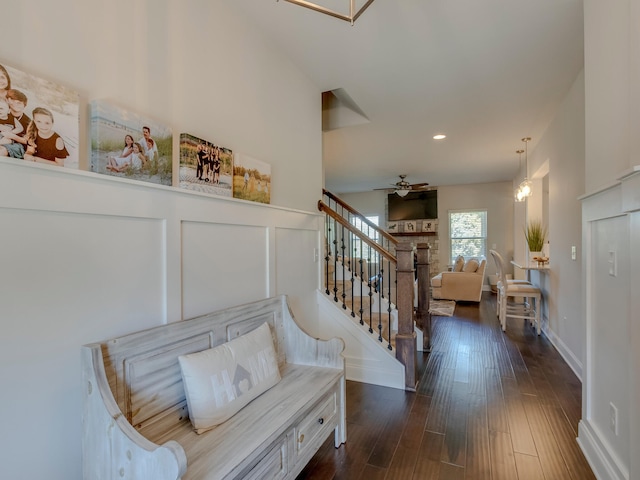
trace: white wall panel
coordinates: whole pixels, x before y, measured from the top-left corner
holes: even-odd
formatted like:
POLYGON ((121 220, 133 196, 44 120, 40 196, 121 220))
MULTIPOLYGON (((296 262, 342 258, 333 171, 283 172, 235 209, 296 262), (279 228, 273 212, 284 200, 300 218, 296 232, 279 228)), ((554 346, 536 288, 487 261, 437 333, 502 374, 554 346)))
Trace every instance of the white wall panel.
POLYGON ((592 227, 592 237, 591 264, 592 268, 590 300, 591 312, 591 341, 588 347, 591 355, 592 367, 590 374, 589 397, 590 403, 587 415, 592 425, 598 428, 602 439, 608 443, 617 454, 625 468, 629 468, 630 413, 629 368, 630 348, 628 331, 629 265, 629 239, 628 218, 623 216, 595 221, 592 227), (617 434, 610 429, 610 402, 618 408, 618 430, 617 434), (615 275, 611 275, 611 269, 615 269, 615 275))
POLYGON ((9 159, 0 159, 0 364, 0 425, 0 439, 5 447, 0 465, 0 478, 81 478, 81 398, 79 346, 85 344, 276 294, 276 279, 280 279, 279 292, 288 294, 299 311, 295 314, 310 323, 319 316, 313 292, 317 286, 318 269, 311 256, 319 239, 320 214, 195 193, 177 189, 53 167, 44 167, 9 159), (38 451, 39 462, 29 462, 32 451, 38 451), (301 268, 314 270, 301 274, 301 268))
POLYGON ((276 269, 278 273, 276 277, 276 294, 286 294, 290 296, 289 302, 296 318, 310 333, 317 336, 319 331, 316 317, 305 311, 310 303, 315 303, 315 290, 318 286, 318 266, 322 264, 319 246, 319 231, 282 228, 275 228, 275 249, 276 269), (314 257, 314 252, 318 252, 318 258, 314 257))
POLYGON ((268 297, 268 233, 265 227, 194 222, 182 222, 182 276, 183 318, 189 318, 217 310, 259 299, 268 297))
POLYGON ((146 328, 164 321, 166 305, 164 279, 165 263, 164 222, 156 219, 135 218, 11 209, 0 209, 0 326, 0 377, 3 387, 0 391, 2 433, 11 434, 11 441, 4 437, 5 448, 0 473, 1 478, 44 478, 28 474, 35 468, 19 458, 23 451, 38 451, 38 462, 48 466, 49 471, 59 472, 80 462, 80 379, 79 346, 93 340, 122 334, 135 328, 146 328), (63 459, 60 454, 61 447, 69 450, 63 459))

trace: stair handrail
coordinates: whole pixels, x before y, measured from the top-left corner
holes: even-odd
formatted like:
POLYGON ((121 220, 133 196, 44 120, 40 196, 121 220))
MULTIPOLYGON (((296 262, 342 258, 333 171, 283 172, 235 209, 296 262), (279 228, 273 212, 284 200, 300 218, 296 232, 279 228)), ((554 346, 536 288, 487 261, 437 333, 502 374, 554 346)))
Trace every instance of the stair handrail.
POLYGON ((323 188, 323 194, 333 200, 338 204, 349 212, 358 217, 360 221, 368 226, 374 230, 378 232, 378 234, 386 239, 390 242, 397 246, 398 240, 386 231, 366 218, 364 215, 348 204, 335 195, 323 188))
MULTIPOLYGON (((390 252, 379 245, 379 244, 372 240, 359 229, 346 220, 323 202, 319 199, 318 204, 318 210, 325 213, 335 220, 352 233, 358 237, 370 247, 387 259, 391 261, 392 263, 397 264, 397 257, 390 252)), ((397 244, 397 239, 392 240, 397 244)))
MULTIPOLYGON (((396 271, 397 294, 396 303, 398 320, 395 351, 396 357, 405 367, 405 390, 416 391, 417 381, 416 335, 414 329, 415 322, 414 301, 414 247, 408 242, 400 242, 371 222, 367 221, 364 216, 330 193, 323 189, 323 193, 341 207, 360 218, 365 223, 379 232, 381 236, 389 240, 388 246, 395 248, 395 254, 390 252, 354 225, 346 218, 321 200, 318 201, 318 210, 325 213, 326 217, 332 220, 363 242, 389 262, 393 264, 396 271)), ((376 277, 367 276, 367 285, 369 289, 369 296, 372 296, 372 282, 376 277)), ((379 334, 378 341, 383 342, 381 320, 379 320, 378 327, 379 334)), ((334 286, 334 301, 338 302, 338 288, 334 286)), ((391 299, 389 298, 387 310, 390 315, 392 308, 391 299)), ((344 289, 342 297, 342 308, 346 309, 344 289)), ((327 278, 329 270, 329 253, 325 258, 327 265, 327 278)), ((342 262, 342 278, 345 278, 345 266, 342 262)), ((373 334, 374 330, 370 322, 368 331, 373 334)), ((360 260, 360 277, 362 277, 362 260, 360 260)), ((391 330, 391 317, 389 317, 389 333, 391 330)), ((343 240, 342 247, 343 258, 345 248, 343 240)), ((334 269, 338 255, 334 256, 334 269)), ((380 275, 380 280, 384 282, 384 276, 380 275)), ((330 295, 328 283, 326 293, 330 295)), ((355 282, 353 273, 350 281, 355 282)), ((388 349, 392 349, 390 339, 388 349)), ((338 244, 334 238, 333 245, 338 244)), ((353 288, 351 290, 353 302, 353 288)))

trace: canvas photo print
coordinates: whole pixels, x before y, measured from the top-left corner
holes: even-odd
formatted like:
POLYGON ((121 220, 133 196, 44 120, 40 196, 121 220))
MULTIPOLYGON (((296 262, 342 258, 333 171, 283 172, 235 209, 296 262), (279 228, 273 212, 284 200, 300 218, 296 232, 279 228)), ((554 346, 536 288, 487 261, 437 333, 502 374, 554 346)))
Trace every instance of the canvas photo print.
POLYGON ((271 165, 243 154, 239 154, 234 157, 233 197, 246 200, 269 204, 270 203, 271 181, 271 165))
POLYGON ((17 69, 3 63, 0 66, 0 156, 13 158, 45 164, 77 168, 79 164, 79 93, 64 86, 17 69))
POLYGON ((179 186, 189 190, 219 195, 228 197, 232 197, 233 173, 233 150, 215 144, 183 132, 180 136, 180 153, 179 186))
POLYGON ((91 171, 136 180, 165 185, 172 185, 172 133, 170 127, 103 100, 91 101, 91 171))

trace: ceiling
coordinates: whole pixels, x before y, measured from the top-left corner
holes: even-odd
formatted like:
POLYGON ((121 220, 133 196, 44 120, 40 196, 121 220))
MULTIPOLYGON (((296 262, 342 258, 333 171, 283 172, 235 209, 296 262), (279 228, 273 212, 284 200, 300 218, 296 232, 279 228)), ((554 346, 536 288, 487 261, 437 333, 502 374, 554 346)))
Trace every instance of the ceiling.
MULTIPOLYGON (((323 91, 338 89, 356 104, 369 122, 323 132, 323 155, 326 188, 335 193, 361 192, 387 186, 399 180, 397 174, 407 174, 410 183, 429 182, 431 186, 506 181, 513 179, 518 169, 517 149, 524 148, 521 137, 530 136, 529 153, 533 150, 583 66, 583 12, 581 0, 375 0, 352 26, 347 22, 284 1, 268 0, 226 0, 260 29, 323 91), (436 133, 446 133, 446 140, 437 141, 432 138, 436 133)), ((348 14, 349 0, 314 0, 323 6, 348 14)))

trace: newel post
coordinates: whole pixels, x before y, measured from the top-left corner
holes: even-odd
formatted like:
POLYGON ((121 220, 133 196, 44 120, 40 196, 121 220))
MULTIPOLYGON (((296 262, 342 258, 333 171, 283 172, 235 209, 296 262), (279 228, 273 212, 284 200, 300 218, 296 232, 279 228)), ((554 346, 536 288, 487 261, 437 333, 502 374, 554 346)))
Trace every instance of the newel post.
POLYGON ((415 391, 417 383, 417 361, 416 334, 414 330, 414 279, 413 256, 413 248, 411 244, 402 242, 396 246, 397 266, 397 299, 398 321, 398 332, 396 338, 396 357, 405 367, 405 390, 415 391))
POLYGON ((430 307, 429 303, 430 295, 430 247, 428 243, 419 243, 417 246, 417 296, 416 325, 423 331, 423 352, 431 352, 431 315, 429 312, 430 307))

